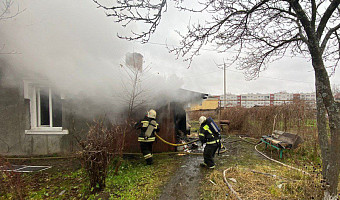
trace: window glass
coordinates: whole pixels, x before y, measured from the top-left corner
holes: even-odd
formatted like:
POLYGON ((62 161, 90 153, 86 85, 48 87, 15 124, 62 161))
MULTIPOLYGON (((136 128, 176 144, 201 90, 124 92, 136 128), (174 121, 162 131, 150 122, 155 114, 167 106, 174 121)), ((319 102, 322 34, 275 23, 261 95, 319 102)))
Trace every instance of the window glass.
POLYGON ((62 127, 62 105, 61 101, 60 94, 52 93, 52 114, 53 118, 52 118, 53 123, 53 127, 62 127))
POLYGON ((40 123, 41 121, 40 125, 42 126, 46 126, 50 125, 49 105, 49 89, 47 88, 40 88, 40 123))

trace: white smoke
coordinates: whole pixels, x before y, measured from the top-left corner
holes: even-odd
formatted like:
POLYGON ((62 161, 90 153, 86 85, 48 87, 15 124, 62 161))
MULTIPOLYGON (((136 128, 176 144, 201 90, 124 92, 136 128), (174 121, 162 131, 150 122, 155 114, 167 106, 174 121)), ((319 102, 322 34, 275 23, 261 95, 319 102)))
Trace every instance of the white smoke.
MULTIPOLYGON (((26 10, 11 20, 0 21, 0 42, 6 46, 3 51, 10 50, 15 50, 18 54, 6 55, 1 55, 0 59, 3 60, 23 78, 28 79, 47 79, 56 88, 64 94, 66 98, 81 101, 86 98, 88 103, 96 105, 106 111, 113 110, 117 113, 126 109, 126 103, 120 99, 125 95, 121 81, 128 78, 120 66, 124 63, 125 55, 131 52, 131 43, 115 38, 117 31, 124 32, 118 24, 114 24, 102 11, 97 9, 93 3, 79 0, 69 1, 53 1, 43 2, 36 0, 20 1, 19 7, 26 10)), ((183 82, 175 76, 168 77, 159 75, 151 69, 145 75, 146 79, 141 84, 146 91, 147 106, 161 105, 173 100, 178 100, 184 98, 176 95, 176 91, 182 86, 183 82)), ((152 60, 152 58, 145 58, 145 60, 152 60)), ((144 58, 141 51, 140 57, 144 58)))

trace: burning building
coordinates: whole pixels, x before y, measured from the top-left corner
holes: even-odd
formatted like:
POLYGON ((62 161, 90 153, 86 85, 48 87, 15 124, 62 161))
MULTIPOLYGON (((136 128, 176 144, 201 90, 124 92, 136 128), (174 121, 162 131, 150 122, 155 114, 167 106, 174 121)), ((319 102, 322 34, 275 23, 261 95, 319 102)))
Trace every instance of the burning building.
MULTIPOLYGON (((26 156, 33 155, 63 154, 67 154, 79 149, 76 138, 83 136, 88 128, 88 122, 105 111, 105 115, 115 115, 113 107, 111 112, 107 107, 101 107, 101 103, 92 101, 87 99, 79 99, 69 98, 62 93, 59 87, 51 84, 48 80, 41 78, 23 78, 15 73, 4 63, 0 63, 0 154, 5 155, 22 155, 26 156)), ((187 131, 186 122, 186 114, 184 108, 187 102, 199 101, 203 99, 204 94, 192 92, 184 90, 178 90, 176 95, 181 96, 187 96, 180 101, 171 101, 163 102, 162 106, 158 109, 158 115, 157 119, 160 124, 161 130, 159 134, 165 139, 171 142, 175 143, 179 133, 187 131)), ((139 152, 139 146, 136 132, 126 136, 126 139, 132 142, 126 143, 125 152, 139 152)), ((175 148, 164 144, 159 141, 153 145, 156 152, 175 151, 175 148)))
MULTIPOLYGON (((181 89, 179 89, 177 95, 187 97, 181 102, 168 102, 163 106, 157 110, 157 121, 160 125, 160 130, 159 134, 162 138, 171 143, 176 143, 184 136, 184 137, 191 132, 187 122, 189 120, 185 110, 186 106, 189 102, 197 102, 201 101, 206 98, 207 94, 200 93, 181 89)), ((130 152, 140 152, 139 145, 137 138, 138 134, 134 132, 126 137, 128 142, 125 147, 125 151, 130 152)), ((157 139, 153 146, 154 152, 161 152, 176 151, 176 148, 174 146, 166 145, 162 142, 157 139)))

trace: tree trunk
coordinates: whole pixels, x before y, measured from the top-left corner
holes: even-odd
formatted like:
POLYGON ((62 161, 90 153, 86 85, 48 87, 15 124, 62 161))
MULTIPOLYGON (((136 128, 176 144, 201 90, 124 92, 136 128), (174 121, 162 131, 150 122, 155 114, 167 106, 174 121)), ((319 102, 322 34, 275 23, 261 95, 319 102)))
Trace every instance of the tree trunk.
POLYGON ((337 189, 339 176, 340 166, 340 125, 340 121, 339 108, 334 100, 333 94, 332 93, 328 75, 323 62, 320 55, 317 58, 313 57, 313 66, 315 71, 316 89, 317 97, 318 121, 318 125, 319 137, 322 153, 323 167, 324 173, 326 180, 326 186, 324 194, 324 200, 330 200, 337 199, 337 189), (324 115, 324 107, 327 112, 330 131, 330 141, 328 141, 326 126, 326 121, 324 115), (322 103, 320 102, 322 97, 322 103))
MULTIPOLYGON (((317 89, 316 96, 317 116, 317 117, 318 139, 321 151, 322 165, 322 175, 324 180, 326 180, 327 175, 327 171, 326 169, 328 165, 328 161, 329 159, 328 157, 330 144, 329 143, 329 138, 327 132, 326 113, 326 111, 322 100, 322 96, 317 89)), ((318 84, 319 83, 316 83, 316 89, 318 84)))

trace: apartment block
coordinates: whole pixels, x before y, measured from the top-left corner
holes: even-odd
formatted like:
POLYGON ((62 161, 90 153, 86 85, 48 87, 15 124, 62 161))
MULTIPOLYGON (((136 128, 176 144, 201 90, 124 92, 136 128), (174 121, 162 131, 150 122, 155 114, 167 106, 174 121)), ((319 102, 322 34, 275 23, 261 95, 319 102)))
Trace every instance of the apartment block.
POLYGON ((227 93, 226 98, 222 95, 220 96, 221 104, 222 107, 229 107, 240 106, 248 108, 256 106, 274 106, 291 103, 295 101, 304 101, 308 104, 314 106, 315 106, 315 103, 316 97, 315 93, 294 93, 280 92, 278 93, 268 94, 270 93, 264 94, 257 93, 255 94, 251 93, 238 95, 232 94, 228 94, 227 93))

